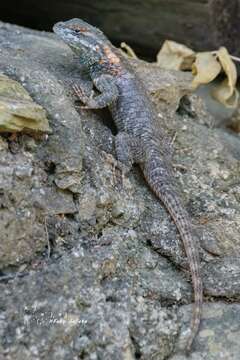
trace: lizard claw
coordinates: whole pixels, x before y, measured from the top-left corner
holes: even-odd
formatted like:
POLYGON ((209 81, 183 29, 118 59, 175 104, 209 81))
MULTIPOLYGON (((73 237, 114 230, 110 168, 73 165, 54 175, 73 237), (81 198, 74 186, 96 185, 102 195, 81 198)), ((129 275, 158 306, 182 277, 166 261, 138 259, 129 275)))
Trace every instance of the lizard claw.
POLYGON ((75 84, 73 84, 72 87, 74 92, 83 104, 86 104, 82 106, 78 106, 82 109, 91 109, 91 106, 89 106, 89 103, 92 99, 94 95, 94 91, 91 91, 91 93, 89 97, 88 97, 84 91, 79 85, 75 84))
POLYGON ((73 84, 72 87, 74 92, 78 97, 81 101, 85 98, 85 96, 83 91, 80 86, 76 85, 78 84, 73 84))

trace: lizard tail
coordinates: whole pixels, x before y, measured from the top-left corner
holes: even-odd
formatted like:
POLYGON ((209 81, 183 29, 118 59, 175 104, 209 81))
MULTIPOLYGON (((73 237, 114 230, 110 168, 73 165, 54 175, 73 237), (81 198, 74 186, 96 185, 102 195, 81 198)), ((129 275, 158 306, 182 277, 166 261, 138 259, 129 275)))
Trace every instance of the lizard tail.
POLYGON ((182 239, 190 268, 194 292, 194 307, 191 322, 191 332, 187 340, 186 351, 189 352, 193 342, 198 332, 200 324, 202 309, 203 295, 202 282, 200 272, 200 263, 197 245, 193 236, 191 223, 187 212, 182 205, 177 194, 172 187, 166 180, 162 181, 163 173, 155 168, 156 171, 152 171, 151 176, 148 176, 151 172, 144 169, 143 170, 145 177, 149 185, 158 198, 162 201, 173 219, 182 239))

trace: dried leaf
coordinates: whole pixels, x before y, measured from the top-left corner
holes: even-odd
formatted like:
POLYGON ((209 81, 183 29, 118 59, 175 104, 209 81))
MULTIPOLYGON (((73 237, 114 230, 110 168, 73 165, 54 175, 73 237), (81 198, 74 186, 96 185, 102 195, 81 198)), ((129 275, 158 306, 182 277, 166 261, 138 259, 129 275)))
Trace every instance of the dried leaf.
POLYGON ((236 108, 238 103, 239 94, 236 88, 237 76, 237 72, 236 67, 232 60, 230 55, 225 47, 221 47, 216 53, 216 54, 223 69, 226 74, 227 78, 223 80, 223 82, 212 91, 212 96, 221 103, 230 108, 236 108))
POLYGON ((194 88, 196 88, 200 85, 203 84, 207 84, 213 80, 217 77, 221 70, 221 66, 212 53, 208 52, 201 52, 196 54, 196 59, 193 65, 192 66, 192 73, 194 77, 192 84, 194 88))
POLYGON ((195 58, 195 54, 193 50, 182 44, 177 43, 173 41, 167 40, 163 43, 162 47, 157 55, 157 64, 161 67, 166 69, 179 70, 184 70, 191 69, 192 64, 195 58))
POLYGON ((123 41, 120 45, 121 49, 125 50, 121 52, 126 56, 126 55, 131 58, 138 59, 138 58, 133 49, 128 45, 124 42, 123 41))
POLYGON ((232 90, 229 86, 229 82, 228 79, 225 79, 221 84, 212 91, 212 96, 217 100, 224 105, 229 108, 236 108, 237 106, 238 101, 239 97, 239 93, 237 89, 236 88, 232 88, 232 90))

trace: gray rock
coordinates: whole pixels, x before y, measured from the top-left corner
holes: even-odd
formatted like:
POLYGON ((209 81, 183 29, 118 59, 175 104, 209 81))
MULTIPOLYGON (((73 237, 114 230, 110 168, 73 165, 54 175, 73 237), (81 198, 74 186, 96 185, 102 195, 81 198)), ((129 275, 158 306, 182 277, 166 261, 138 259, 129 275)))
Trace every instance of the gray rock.
MULTIPOLYGON (((162 307, 151 294, 141 290, 142 284, 136 279, 141 279, 144 269, 140 269, 139 250, 145 257, 158 256, 149 250, 144 251, 144 246, 139 246, 136 238, 131 247, 132 255, 128 253, 130 239, 123 239, 116 235, 113 243, 109 246, 102 246, 96 245, 89 250, 84 250, 82 246, 75 247, 70 255, 66 255, 56 264, 49 265, 43 271, 31 274, 22 279, 17 279, 7 285, 1 284, 0 306, 2 310, 0 325, 0 331, 2 335, 2 341, 6 358, 29 359, 34 358, 58 358, 71 359, 78 355, 83 356, 87 359, 97 358, 104 359, 134 359, 139 346, 141 352, 147 356, 160 351, 163 359, 169 353, 176 339, 178 325, 175 310, 162 307), (23 351, 23 344, 27 340, 27 350, 23 351)), ((160 285, 162 281, 158 275, 156 282, 160 285)), ((171 265, 164 261, 171 272, 171 265)))
MULTIPOLYGON (((204 305, 203 318, 201 329, 199 333, 198 338, 195 344, 195 351, 188 356, 177 354, 169 358, 172 360, 202 360, 206 359, 213 360, 225 359, 234 360, 238 360, 240 347, 238 339, 240 334, 239 321, 240 323, 239 310, 239 304, 228 304, 221 302, 213 304, 209 303, 204 305)), ((190 313, 188 307, 182 307, 182 313, 184 314, 183 319, 187 320, 187 323, 190 319, 190 313)))
POLYGON ((218 259, 219 260, 212 261, 204 266, 203 271, 205 291, 207 295, 218 297, 223 297, 231 299, 235 299, 239 300, 240 296, 240 275, 239 277, 240 269, 240 258, 232 256, 218 259))
MULTIPOLYGON (((0 268, 0 354, 6 359, 134 359, 186 359, 180 352, 185 339, 191 315, 192 290, 186 258, 178 232, 166 210, 150 191, 136 167, 128 176, 123 176, 114 157, 114 127, 107 112, 85 111, 74 106, 77 99, 72 95, 71 82, 84 82, 87 86, 89 79, 70 50, 52 35, 0 23, 0 71, 22 83, 35 101, 46 109, 53 133, 35 138, 29 134, 0 138, 0 268)), ((224 129, 209 129, 205 124, 212 122, 212 117, 191 93, 191 75, 157 70, 155 66, 134 61, 133 66, 145 81, 146 87, 158 109, 160 126, 173 138, 173 160, 176 170, 177 186, 193 220, 194 232, 199 240, 205 293, 204 318, 190 358, 195 359, 238 359, 239 349, 238 341, 240 326, 238 304, 230 303, 239 300, 239 273, 240 265, 237 254, 240 250, 239 217, 239 176, 240 142, 237 136, 224 129), (182 101, 182 97, 188 98, 188 109, 182 101)))

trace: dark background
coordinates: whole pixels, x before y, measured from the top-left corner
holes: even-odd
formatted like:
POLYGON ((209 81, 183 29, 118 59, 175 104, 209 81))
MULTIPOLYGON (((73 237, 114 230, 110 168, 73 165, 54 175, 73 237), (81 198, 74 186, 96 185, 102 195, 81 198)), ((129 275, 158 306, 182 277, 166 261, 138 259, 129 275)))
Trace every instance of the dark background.
POLYGON ((169 39, 184 43, 196 50, 213 50, 222 45, 226 46, 232 55, 239 55, 240 5, 240 0, 131 0, 68 0, 40 0, 36 1, 30 0, 0 0, 0 20, 36 29, 51 31, 53 24, 60 20, 65 20, 75 17, 79 17, 102 29, 111 40, 117 45, 123 40, 133 47, 137 54, 146 58, 153 59, 165 39, 169 39))

